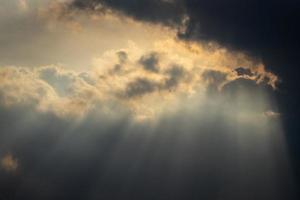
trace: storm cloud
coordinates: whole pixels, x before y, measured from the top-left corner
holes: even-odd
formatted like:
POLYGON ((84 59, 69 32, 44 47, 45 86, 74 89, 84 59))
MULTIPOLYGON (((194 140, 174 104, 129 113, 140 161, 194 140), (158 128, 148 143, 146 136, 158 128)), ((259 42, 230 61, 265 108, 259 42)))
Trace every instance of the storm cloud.
POLYGON ((181 0, 177 1, 177 0, 173 1, 173 0, 169 1, 159 0, 144 0, 140 1, 134 0, 127 1, 117 0, 110 1, 102 0, 87 0, 89 1, 81 0, 76 0, 71 2, 70 6, 71 8, 80 9, 89 11, 104 12, 109 9, 116 10, 122 14, 130 16, 138 20, 143 20, 153 22, 162 23, 166 25, 172 26, 176 26, 181 23, 182 19, 184 15, 184 7, 181 0))

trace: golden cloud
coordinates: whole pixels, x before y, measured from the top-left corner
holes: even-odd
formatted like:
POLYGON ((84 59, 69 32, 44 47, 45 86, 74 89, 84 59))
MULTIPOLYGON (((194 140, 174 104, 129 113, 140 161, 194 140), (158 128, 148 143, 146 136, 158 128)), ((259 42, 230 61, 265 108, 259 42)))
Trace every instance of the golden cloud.
MULTIPOLYGON (((212 42, 189 42, 176 39, 176 30, 152 24, 139 22, 109 10, 97 14, 92 12, 85 13, 75 10, 68 10, 67 1, 51 1, 46 7, 40 8, 38 16, 46 21, 52 28, 60 29, 62 24, 79 30, 78 26, 84 30, 74 37, 78 47, 82 44, 93 43, 98 37, 108 41, 122 43, 118 38, 125 38, 127 45, 119 48, 111 44, 106 44, 106 51, 98 56, 92 55, 92 67, 78 69, 56 65, 44 66, 32 68, 11 66, 0 68, 0 95, 2 103, 8 106, 19 104, 28 104, 43 112, 52 112, 61 117, 70 116, 82 116, 90 110, 99 110, 111 113, 117 112, 116 107, 129 111, 139 118, 143 118, 156 115, 164 111, 165 107, 175 104, 183 97, 188 97, 199 94, 204 94, 208 87, 212 86, 220 90, 228 83, 239 78, 250 79, 257 83, 265 83, 275 88, 278 77, 265 69, 264 65, 258 60, 250 57, 240 52, 231 51, 212 42), (93 35, 93 39, 81 41, 82 38, 88 38, 93 35), (112 30, 117 30, 117 34, 112 34, 112 30), (95 23, 99 24, 98 29, 95 23)), ((63 46, 73 46, 72 42, 65 38, 63 46)))
POLYGON ((8 172, 13 172, 17 170, 18 166, 18 162, 16 158, 14 158, 11 154, 7 154, 3 156, 1 160, 1 165, 2 169, 3 169, 8 172))
POLYGON ((7 105, 20 104, 34 104, 39 111, 50 111, 60 116, 81 116, 90 109, 94 109, 98 105, 107 108, 116 103, 125 109, 130 110, 138 116, 149 116, 161 111, 164 105, 176 102, 180 96, 191 96, 195 94, 204 93, 207 87, 213 85, 220 90, 225 84, 238 78, 250 79, 259 83, 267 79, 266 83, 274 87, 278 78, 270 72, 266 72, 262 64, 240 53, 230 52, 213 44, 185 43, 175 40, 170 39, 156 42, 153 49, 147 51, 138 47, 133 43, 127 48, 119 50, 110 50, 94 60, 93 69, 86 71, 79 71, 68 69, 58 66, 49 66, 33 68, 17 67, 1 67, 0 72, 0 90, 3 103, 7 105), (239 74, 235 69, 240 66, 251 71, 251 74, 239 74), (156 65, 151 67, 156 70, 149 70, 146 65, 156 65))

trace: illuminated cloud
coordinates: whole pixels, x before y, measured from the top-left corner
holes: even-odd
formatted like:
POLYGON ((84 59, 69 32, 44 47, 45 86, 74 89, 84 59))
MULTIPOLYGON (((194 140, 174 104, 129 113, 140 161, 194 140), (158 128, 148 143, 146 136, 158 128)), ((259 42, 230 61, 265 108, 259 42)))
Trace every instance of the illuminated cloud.
MULTIPOLYGON (((147 116, 149 112, 156 116, 163 109, 158 106, 157 102, 165 103, 178 101, 181 96, 191 96, 205 93, 208 88, 214 87, 220 91, 224 85, 239 78, 248 79, 258 84, 263 83, 276 88, 277 76, 265 70, 264 65, 258 60, 240 52, 229 50, 212 42, 200 42, 182 41, 176 39, 176 29, 169 29, 158 25, 139 22, 125 16, 121 18, 117 12, 105 12, 95 16, 93 12, 86 13, 74 10, 68 10, 68 6, 64 2, 54 1, 41 8, 36 16, 38 20, 43 20, 50 24, 50 29, 45 28, 46 34, 54 33, 67 24, 67 28, 63 30, 71 34, 73 30, 68 28, 68 24, 79 24, 83 29, 70 40, 68 35, 60 39, 64 45, 73 49, 73 44, 77 45, 77 49, 81 49, 81 44, 86 44, 81 38, 89 38, 91 33, 99 35, 94 35, 94 41, 98 37, 103 37, 102 40, 115 41, 119 33, 111 38, 112 28, 119 29, 126 43, 117 48, 111 44, 105 46, 106 51, 91 54, 84 60, 85 64, 80 67, 72 67, 71 63, 61 65, 52 63, 43 67, 36 66, 30 67, 1 67, 0 71, 1 77, 1 98, 5 105, 24 104, 32 104, 37 110, 45 112, 52 112, 60 116, 80 116, 99 105, 105 107, 109 110, 112 104, 117 104, 125 110, 129 110, 139 116, 147 116), (109 33, 103 33, 103 29, 95 28, 98 23, 108 29, 109 33), (136 30, 134 35, 130 35, 130 28, 136 30)), ((45 50, 50 54, 56 57, 54 52, 45 50)), ((165 4, 174 4, 171 2, 159 2, 165 4)), ((76 54, 71 57, 76 59, 76 54)), ((34 51, 40 52, 40 48, 34 51)))
POLYGON ((150 111, 156 115, 158 111, 157 102, 176 102, 181 95, 190 96, 197 94, 204 94, 207 89, 213 86, 220 91, 224 85, 239 78, 248 79, 258 84, 263 83, 275 87, 277 77, 271 73, 265 71, 263 65, 240 53, 229 53, 226 49, 217 47, 210 43, 210 48, 202 44, 184 43, 169 39, 156 42, 152 50, 148 51, 135 45, 130 46, 122 50, 108 51, 95 59, 92 70, 77 70, 67 69, 61 66, 49 66, 32 68, 24 67, 4 67, 0 68, 1 82, 1 97, 4 105, 25 104, 33 104, 38 110, 55 113, 60 116, 82 116, 91 109, 100 104, 104 107, 109 107, 112 102, 139 115, 144 115, 150 111), (250 76, 237 71, 237 66, 247 66, 248 73, 252 72, 250 76), (143 99, 144 95, 148 100, 143 99))
POLYGON ((1 159, 1 168, 7 172, 13 172, 17 170, 18 166, 18 160, 15 158, 10 154, 8 154, 4 155, 1 159))
POLYGON ((269 111, 265 111, 264 114, 266 116, 272 118, 276 118, 280 117, 280 113, 272 111, 273 110, 267 110, 269 111))

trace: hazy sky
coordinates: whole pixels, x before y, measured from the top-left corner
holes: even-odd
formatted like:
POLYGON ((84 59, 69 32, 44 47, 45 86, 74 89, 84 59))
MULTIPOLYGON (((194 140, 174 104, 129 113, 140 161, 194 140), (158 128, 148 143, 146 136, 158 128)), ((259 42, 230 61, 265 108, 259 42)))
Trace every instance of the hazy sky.
MULTIPOLYGON (((296 162, 292 162, 286 137, 290 129, 286 121, 291 114, 284 106, 289 100, 282 100, 281 92, 292 91, 285 74, 278 66, 269 67, 271 53, 283 43, 287 45, 287 49, 294 49, 289 40, 274 42, 285 32, 268 35, 277 26, 286 29, 277 19, 277 11, 281 10, 283 15, 290 19, 294 11, 291 7, 293 1, 280 6, 277 2, 270 4, 248 3, 244 5, 234 0, 226 2, 213 1, 209 3, 186 0, 110 0, 1 0, 0 8, 0 199, 189 199, 297 199, 297 179, 293 170, 296 162), (264 23, 270 24, 269 28, 263 27, 264 23)), ((287 54, 282 50, 278 58, 278 64, 287 54)))

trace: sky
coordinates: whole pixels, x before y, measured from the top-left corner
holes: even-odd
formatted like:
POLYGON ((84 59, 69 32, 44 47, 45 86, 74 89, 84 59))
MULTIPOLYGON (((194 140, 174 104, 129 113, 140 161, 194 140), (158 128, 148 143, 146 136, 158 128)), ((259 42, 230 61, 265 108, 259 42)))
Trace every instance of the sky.
POLYGON ((275 200, 295 200, 299 198, 300 170, 300 138, 298 134, 299 90, 298 68, 300 64, 297 55, 300 51, 298 22, 300 3, 294 0, 239 1, 235 0, 60 0, 1 0, 0 5, 0 200, 27 199, 33 200, 38 199, 49 200, 56 199, 163 200, 200 199, 223 200, 241 199, 250 200, 270 199, 275 200))

